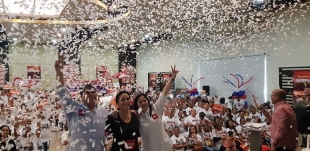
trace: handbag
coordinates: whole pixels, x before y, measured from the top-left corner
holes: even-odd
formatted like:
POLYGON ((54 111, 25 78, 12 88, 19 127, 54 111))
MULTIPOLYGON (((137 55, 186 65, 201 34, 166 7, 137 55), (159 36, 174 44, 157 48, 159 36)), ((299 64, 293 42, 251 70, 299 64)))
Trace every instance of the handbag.
POLYGON ((209 147, 213 144, 212 143, 211 140, 205 140, 205 145, 209 147))

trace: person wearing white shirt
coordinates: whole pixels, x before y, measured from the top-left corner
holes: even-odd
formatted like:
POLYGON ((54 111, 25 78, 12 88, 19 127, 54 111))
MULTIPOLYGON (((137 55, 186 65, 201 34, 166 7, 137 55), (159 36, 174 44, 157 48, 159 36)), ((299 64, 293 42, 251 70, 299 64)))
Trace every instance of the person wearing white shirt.
POLYGON ((68 150, 71 151, 81 150, 94 151, 100 151, 104 150, 105 136, 105 130, 106 124, 105 122, 109 113, 104 107, 98 106, 97 101, 96 89, 90 84, 84 87, 83 92, 81 99, 81 103, 74 101, 70 96, 69 90, 65 85, 63 69, 64 68, 65 60, 64 56, 59 55, 57 61, 55 61, 55 65, 56 77, 60 84, 57 93, 58 98, 59 96, 59 102, 61 102, 67 118, 68 118, 69 132, 70 136, 68 150))
POLYGON ((234 101, 234 107, 236 108, 238 112, 242 110, 244 108, 245 104, 245 100, 244 99, 240 99, 240 97, 236 97, 236 99, 234 101))
POLYGON ((174 127, 179 126, 179 123, 177 119, 173 117, 174 113, 173 114, 173 110, 169 110, 169 116, 163 119, 163 122, 165 130, 170 138, 173 134, 173 131, 174 127))
POLYGON ((193 101, 189 101, 188 103, 189 107, 186 108, 186 114, 189 115, 190 115, 191 110, 194 109, 197 111, 195 107, 194 106, 193 101))
POLYGON ((256 108, 253 107, 252 109, 251 107, 251 114, 250 112, 249 117, 252 121, 256 118, 260 118, 258 119, 262 120, 262 116, 260 115, 263 115, 256 111, 256 108))
POLYGON ((190 116, 189 116, 185 118, 183 126, 185 127, 186 130, 189 126, 197 126, 200 122, 199 116, 198 118, 196 115, 196 111, 197 110, 193 109, 189 112, 191 113, 190 116))
POLYGON ((211 130, 211 126, 207 124, 206 124, 202 127, 201 132, 202 135, 201 135, 203 139, 204 151, 213 151, 214 146, 213 137, 211 130))
POLYGON ((175 69, 175 65, 174 67, 171 67, 172 71, 172 75, 170 81, 167 83, 157 101, 152 105, 151 106, 150 101, 148 98, 145 94, 141 94, 136 97, 134 101, 134 104, 133 109, 138 111, 140 123, 141 145, 141 151, 170 151, 172 148, 172 142, 165 131, 162 121, 163 117, 162 115, 169 91, 171 90, 171 88, 174 83, 176 76, 179 71, 175 69))
POLYGON ((204 106, 204 108, 199 111, 199 113, 202 112, 204 112, 206 116, 207 119, 210 120, 211 120, 212 116, 213 118, 213 113, 211 108, 210 107, 209 103, 205 103, 204 106))
POLYGON ((189 133, 187 137, 188 143, 189 141, 189 146, 188 148, 193 150, 197 150, 204 147, 201 146, 203 146, 202 143, 202 138, 200 134, 198 134, 198 131, 196 126, 190 126, 189 129, 189 133))
POLYGON ((186 146, 187 148, 188 146, 188 144, 186 138, 182 135, 180 135, 180 132, 179 127, 174 127, 173 132, 174 134, 171 138, 171 139, 173 146, 174 151, 184 151, 186 146))
POLYGON ((217 121, 214 126, 214 129, 212 130, 212 134, 214 141, 214 151, 219 151, 221 146, 222 146, 223 142, 222 143, 222 138, 226 137, 226 130, 223 126, 223 125, 222 121, 217 121))
POLYGON ((241 111, 240 110, 239 117, 236 118, 236 122, 240 125, 240 121, 241 119, 245 119, 244 113, 245 112, 241 111))

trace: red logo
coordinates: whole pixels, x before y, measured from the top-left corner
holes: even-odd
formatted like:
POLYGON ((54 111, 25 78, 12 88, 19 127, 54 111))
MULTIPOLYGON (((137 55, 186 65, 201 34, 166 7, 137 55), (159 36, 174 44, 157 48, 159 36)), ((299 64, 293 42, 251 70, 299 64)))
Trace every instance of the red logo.
POLYGON ((159 117, 155 114, 152 114, 152 118, 155 120, 159 117))
POLYGON ((81 116, 85 116, 85 111, 83 110, 79 110, 78 115, 81 116))

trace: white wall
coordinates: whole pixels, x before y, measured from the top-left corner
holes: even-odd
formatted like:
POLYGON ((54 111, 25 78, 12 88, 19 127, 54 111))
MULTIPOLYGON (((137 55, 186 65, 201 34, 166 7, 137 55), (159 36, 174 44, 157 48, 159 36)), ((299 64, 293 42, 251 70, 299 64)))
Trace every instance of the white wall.
MULTIPOLYGON (((41 75, 42 83, 44 87, 54 87, 55 81, 55 77, 54 64, 57 57, 57 49, 55 46, 41 45, 33 46, 35 45, 16 44, 12 44, 9 49, 9 57, 10 61, 9 65, 10 69, 9 73, 11 83, 15 77, 27 78, 27 66, 41 66, 41 75)), ((82 73, 81 80, 92 80, 96 79, 96 72, 95 70, 97 65, 104 65, 108 66, 108 70, 111 74, 118 72, 118 56, 117 51, 113 50, 105 50, 107 51, 99 50, 95 50, 91 47, 87 47, 85 48, 81 48, 81 69, 82 73)))
POLYGON ((273 20, 275 27, 255 34, 254 33, 240 40, 236 40, 233 44, 227 41, 218 45, 207 42, 198 42, 179 40, 171 40, 155 45, 149 45, 140 47, 139 49, 137 66, 139 70, 137 77, 138 77, 138 84, 147 87, 147 72, 151 72, 170 71, 170 65, 176 65, 180 71, 176 84, 176 88, 184 88, 188 85, 183 84, 180 78, 184 76, 189 79, 192 74, 195 78, 199 78, 197 60, 203 59, 208 60, 214 58, 225 58, 235 56, 267 53, 269 56, 267 59, 267 94, 270 94, 272 90, 279 87, 279 67, 294 66, 309 66, 308 59, 309 61, 310 45, 310 28, 310 13, 309 11, 301 13, 297 11, 293 13, 290 12, 273 20), (223 44, 230 44, 227 46, 223 44))

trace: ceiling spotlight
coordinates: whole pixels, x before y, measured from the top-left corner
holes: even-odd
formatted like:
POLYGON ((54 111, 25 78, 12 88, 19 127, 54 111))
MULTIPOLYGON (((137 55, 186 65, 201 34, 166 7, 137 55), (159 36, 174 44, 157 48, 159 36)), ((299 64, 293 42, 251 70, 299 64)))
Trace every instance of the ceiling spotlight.
POLYGON ((57 33, 57 36, 60 37, 62 36, 61 33, 57 33))
POLYGON ((145 35, 145 38, 149 38, 149 35, 145 35))
POLYGON ((17 41, 17 38, 13 38, 14 41, 17 41))
POLYGON ((93 43, 92 42, 88 42, 88 45, 92 45, 93 43))

